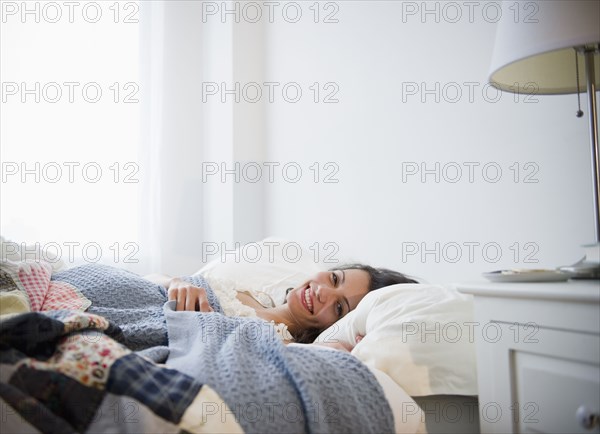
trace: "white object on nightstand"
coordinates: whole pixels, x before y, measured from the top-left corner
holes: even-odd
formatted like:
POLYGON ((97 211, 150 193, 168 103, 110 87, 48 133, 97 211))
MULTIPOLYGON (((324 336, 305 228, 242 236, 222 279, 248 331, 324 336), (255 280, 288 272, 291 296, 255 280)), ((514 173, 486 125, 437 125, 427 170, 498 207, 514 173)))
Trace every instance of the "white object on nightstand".
POLYGON ((570 281, 535 283, 494 283, 486 282, 457 285, 458 291, 474 295, 475 324, 472 328, 476 342, 481 433, 600 433, 600 281, 570 281))

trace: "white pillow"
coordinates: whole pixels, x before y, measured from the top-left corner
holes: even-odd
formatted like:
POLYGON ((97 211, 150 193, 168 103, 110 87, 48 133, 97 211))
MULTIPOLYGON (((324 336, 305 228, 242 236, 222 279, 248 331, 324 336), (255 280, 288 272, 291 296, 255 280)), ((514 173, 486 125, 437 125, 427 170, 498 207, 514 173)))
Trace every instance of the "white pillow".
POLYGON ((474 326, 472 297, 458 292, 452 288, 438 285, 422 284, 399 284, 380 289, 368 294, 353 311, 319 335, 317 341, 325 342, 330 341, 354 342, 356 335, 365 336, 352 350, 352 354, 368 365, 381 370, 390 376, 411 396, 421 396, 442 394, 477 395, 476 363, 474 334, 482 330, 474 326))
POLYGON ((194 274, 201 274, 216 291, 224 292, 236 289, 265 292, 271 296, 277 305, 282 304, 285 298, 287 288, 298 286, 324 268, 314 261, 312 253, 302 248, 299 243, 273 237, 269 237, 259 242, 247 244, 236 249, 237 254, 229 252, 214 259, 194 274))

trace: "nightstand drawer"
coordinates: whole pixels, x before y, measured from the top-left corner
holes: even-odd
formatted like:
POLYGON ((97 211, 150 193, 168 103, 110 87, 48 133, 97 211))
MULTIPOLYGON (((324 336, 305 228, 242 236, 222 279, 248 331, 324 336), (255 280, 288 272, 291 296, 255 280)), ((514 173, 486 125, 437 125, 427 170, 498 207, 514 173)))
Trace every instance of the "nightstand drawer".
POLYGON ((581 426, 577 418, 577 412, 580 407, 584 407, 590 411, 596 413, 600 412, 600 379, 597 365, 540 354, 529 353, 521 351, 513 351, 511 363, 515 383, 514 388, 514 400, 519 404, 517 408, 520 414, 513 414, 518 422, 518 432, 527 433, 579 433, 600 432, 600 426, 591 431, 581 426))
POLYGON ((536 433, 599 432, 580 429, 575 415, 579 407, 583 405, 594 413, 600 410, 599 394, 600 386, 600 340, 596 334, 549 329, 544 327, 526 328, 520 325, 494 322, 497 333, 477 336, 478 372, 479 389, 480 422, 484 433, 508 433, 513 432, 536 433))
POLYGON ((584 427, 586 416, 600 412, 600 284, 596 281, 540 284, 475 284, 458 286, 460 291, 474 295, 476 341, 480 419, 481 433, 600 433, 599 426, 589 430, 584 427))

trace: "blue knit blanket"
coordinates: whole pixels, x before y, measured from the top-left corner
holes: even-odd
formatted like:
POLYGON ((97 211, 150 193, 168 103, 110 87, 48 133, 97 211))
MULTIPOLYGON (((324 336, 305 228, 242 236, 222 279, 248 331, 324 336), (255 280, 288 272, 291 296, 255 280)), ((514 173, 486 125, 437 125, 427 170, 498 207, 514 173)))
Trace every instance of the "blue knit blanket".
POLYGON ((207 283, 199 276, 185 278, 189 282, 207 289, 208 299, 215 312, 207 313, 174 311, 174 302, 167 302, 166 289, 130 272, 100 265, 85 265, 54 274, 53 279, 67 282, 77 287, 93 303, 87 312, 102 316, 118 327, 122 333, 115 332, 110 335, 134 350, 155 349, 168 344, 168 349, 161 353, 163 361, 168 352, 167 366, 188 375, 197 382, 211 386, 227 404, 245 432, 301 433, 306 432, 345 432, 378 433, 393 432, 393 417, 380 385, 365 365, 348 353, 300 346, 285 346, 269 324, 257 318, 232 318, 224 316, 218 301, 207 283))
POLYGON ((168 328, 170 353, 166 365, 196 379, 214 389, 233 412, 237 421, 247 433, 271 432, 282 433, 394 433, 393 417, 380 385, 366 366, 347 352, 316 348, 311 345, 300 345, 285 346, 270 325, 263 320, 252 318, 226 317, 218 313, 174 312, 175 302, 171 300, 164 307, 168 328))
MULTIPOLYGON (((128 271, 103 265, 90 264, 73 268, 53 274, 52 280, 63 281, 71 284, 79 289, 93 304, 85 312, 102 316, 120 328, 123 334, 120 342, 133 350, 143 350, 151 347, 167 345, 167 329, 163 311, 163 305, 167 300, 166 289, 143 278, 138 275, 128 271)), ((184 279, 197 286, 209 287, 208 283, 200 276, 193 276, 184 279)), ((212 305, 219 306, 215 296, 210 291, 208 300, 212 305)))

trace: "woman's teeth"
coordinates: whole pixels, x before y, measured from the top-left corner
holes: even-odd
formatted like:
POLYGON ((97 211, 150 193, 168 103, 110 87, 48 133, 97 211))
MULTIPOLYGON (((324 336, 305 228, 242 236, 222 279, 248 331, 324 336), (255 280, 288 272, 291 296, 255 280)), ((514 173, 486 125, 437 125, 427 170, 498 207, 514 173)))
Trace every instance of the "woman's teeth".
POLYGON ((309 287, 307 287, 304 292, 304 297, 307 305, 310 312, 313 313, 313 307, 311 297, 310 299, 309 287))

